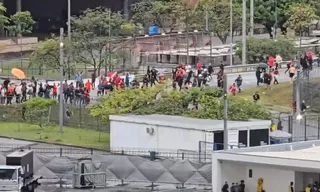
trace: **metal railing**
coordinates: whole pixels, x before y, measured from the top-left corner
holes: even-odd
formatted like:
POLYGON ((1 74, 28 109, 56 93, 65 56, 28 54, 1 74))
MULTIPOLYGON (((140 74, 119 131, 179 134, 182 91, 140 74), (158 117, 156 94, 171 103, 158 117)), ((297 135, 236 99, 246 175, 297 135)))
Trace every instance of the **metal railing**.
POLYGON ((277 127, 279 129, 289 133, 292 135, 290 142, 297 142, 302 141, 315 140, 320 139, 320 115, 312 114, 308 114, 308 112, 304 112, 302 120, 297 120, 294 115, 290 114, 285 114, 281 115, 273 120, 274 123, 277 127))
POLYGON ((149 159, 154 151, 155 158, 167 159, 190 160, 201 162, 210 162, 212 157, 211 151, 207 151, 206 153, 201 153, 197 151, 185 150, 153 149, 146 149, 126 148, 122 148, 106 150, 101 150, 93 148, 86 148, 75 146, 69 146, 57 145, 41 147, 41 143, 26 145, 5 144, 1 143, 0 146, 0 152, 7 153, 22 149, 26 149, 31 150, 35 153, 39 154, 43 154, 62 157, 65 156, 69 156, 76 155, 74 156, 85 155, 116 155, 137 156, 141 156, 149 159))

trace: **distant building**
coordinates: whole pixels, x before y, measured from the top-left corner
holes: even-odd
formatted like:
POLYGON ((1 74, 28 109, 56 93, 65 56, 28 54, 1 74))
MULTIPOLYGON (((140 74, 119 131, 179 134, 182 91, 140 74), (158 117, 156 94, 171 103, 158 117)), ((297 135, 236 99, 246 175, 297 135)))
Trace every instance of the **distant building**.
MULTIPOLYGON (((0 0, 0 2, 2 1, 7 9, 7 15, 11 15, 20 10, 25 11, 30 11, 35 21, 37 21, 37 24, 35 28, 36 32, 53 32, 58 30, 62 26, 66 26, 67 16, 67 4, 68 0, 0 0)), ((72 15, 76 15, 80 13, 88 8, 94 8, 100 6, 110 8, 114 11, 122 11, 127 15, 130 11, 130 5, 140 0, 86 0, 71 0, 71 11, 72 15)))

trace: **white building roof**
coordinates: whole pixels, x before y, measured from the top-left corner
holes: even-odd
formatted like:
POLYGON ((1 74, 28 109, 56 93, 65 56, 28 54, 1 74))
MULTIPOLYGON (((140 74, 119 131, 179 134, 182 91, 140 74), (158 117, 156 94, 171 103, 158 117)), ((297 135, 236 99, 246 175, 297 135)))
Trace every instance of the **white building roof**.
POLYGON ((312 141, 307 141, 301 142, 272 145, 235 149, 224 151, 213 152, 212 158, 217 160, 234 161, 245 163, 249 163, 269 165, 277 166, 290 167, 294 169, 301 169, 305 170, 310 169, 316 169, 320 170, 320 140, 316 140, 312 141))
MULTIPOLYGON (((112 121, 121 121, 131 123, 144 124, 169 127, 185 129, 191 129, 205 131, 221 131, 224 129, 224 125, 223 120, 202 119, 183 117, 184 116, 179 116, 159 115, 156 114, 152 115, 126 115, 118 116, 112 115, 108 118, 112 121)), ((233 129, 243 130, 254 129, 264 129, 269 128, 271 122, 268 120, 251 120, 249 121, 228 121, 228 129, 232 130, 233 129)))
POLYGON ((320 146, 315 146, 317 147, 312 147, 305 149, 292 151, 274 152, 251 152, 245 153, 243 154, 254 155, 263 156, 267 157, 284 158, 296 159, 303 160, 307 160, 320 161, 320 146))

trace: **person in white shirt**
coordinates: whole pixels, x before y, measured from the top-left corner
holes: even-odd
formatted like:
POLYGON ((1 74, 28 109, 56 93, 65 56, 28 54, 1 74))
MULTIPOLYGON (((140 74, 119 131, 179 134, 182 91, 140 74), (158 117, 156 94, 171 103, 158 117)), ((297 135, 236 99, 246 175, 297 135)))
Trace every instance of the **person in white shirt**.
POLYGON ((276 68, 277 70, 280 66, 281 69, 282 57, 278 54, 277 54, 275 59, 276 61, 275 65, 276 63, 276 68))
POLYGON ((20 84, 21 85, 17 85, 15 88, 16 103, 20 103, 20 101, 22 93, 22 85, 20 84))

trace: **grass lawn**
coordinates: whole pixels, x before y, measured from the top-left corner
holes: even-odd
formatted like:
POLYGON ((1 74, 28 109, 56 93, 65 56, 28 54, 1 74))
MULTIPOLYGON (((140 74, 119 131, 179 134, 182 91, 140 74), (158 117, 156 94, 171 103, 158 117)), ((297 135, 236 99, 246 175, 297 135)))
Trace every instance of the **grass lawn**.
POLYGON ((289 112, 291 110, 293 99, 293 84, 289 82, 287 83, 281 83, 278 85, 273 85, 271 90, 269 90, 264 86, 256 87, 254 88, 244 89, 242 93, 238 94, 239 97, 242 97, 246 99, 252 100, 252 96, 257 90, 260 95, 260 102, 268 108, 273 111, 285 112, 289 112))
POLYGON ((60 135, 58 126, 47 127, 42 130, 36 125, 27 124, 23 123, 16 123, 0 122, 0 136, 10 137, 18 139, 24 139, 28 140, 45 142, 55 144, 66 144, 80 146, 85 147, 89 147, 103 149, 109 149, 109 142, 110 140, 109 133, 96 131, 97 130, 81 129, 69 127, 64 127, 64 134, 60 135), (98 140, 100 136, 100 141, 98 140))

